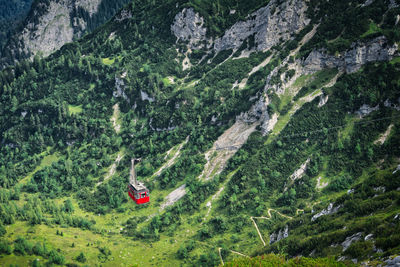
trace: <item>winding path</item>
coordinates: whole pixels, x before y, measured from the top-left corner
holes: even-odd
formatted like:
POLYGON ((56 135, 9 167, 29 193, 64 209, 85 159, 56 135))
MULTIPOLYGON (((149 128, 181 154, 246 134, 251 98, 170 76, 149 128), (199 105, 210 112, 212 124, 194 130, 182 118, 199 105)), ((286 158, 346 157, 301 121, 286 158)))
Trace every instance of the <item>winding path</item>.
MULTIPOLYGON (((249 256, 236 251, 234 251, 229 249, 230 252, 241 256, 249 258, 249 256)), ((218 251, 222 265, 224 265, 224 263, 221 252, 222 248, 220 247, 219 246, 218 251)))
POLYGON ((254 219, 261 219, 270 220, 272 218, 271 211, 273 211, 280 215, 281 216, 289 219, 293 219, 294 218, 283 214, 278 211, 277 211, 274 209, 269 208, 267 212, 267 213, 269 217, 265 217, 263 216, 259 217, 255 217, 251 216, 250 218, 252 221, 256 229, 261 241, 262 241, 263 245, 266 246, 266 244, 258 227, 257 224, 254 219))

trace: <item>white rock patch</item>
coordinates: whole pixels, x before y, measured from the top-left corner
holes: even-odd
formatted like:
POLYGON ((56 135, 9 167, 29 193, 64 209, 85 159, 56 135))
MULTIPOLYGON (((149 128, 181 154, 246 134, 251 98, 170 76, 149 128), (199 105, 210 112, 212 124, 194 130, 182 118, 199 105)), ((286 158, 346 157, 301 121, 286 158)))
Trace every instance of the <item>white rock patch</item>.
POLYGON ((330 203, 327 208, 316 214, 312 217, 311 221, 315 221, 318 218, 322 216, 329 215, 338 212, 341 206, 334 207, 334 204, 332 203, 330 203))

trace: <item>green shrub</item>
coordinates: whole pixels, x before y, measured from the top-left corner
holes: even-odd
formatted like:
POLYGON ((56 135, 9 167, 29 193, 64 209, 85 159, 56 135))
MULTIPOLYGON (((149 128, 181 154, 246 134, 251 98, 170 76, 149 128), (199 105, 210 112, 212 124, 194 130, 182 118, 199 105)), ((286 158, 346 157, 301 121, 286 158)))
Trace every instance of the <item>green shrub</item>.
POLYGON ((345 255, 347 255, 351 257, 351 258, 364 259, 368 258, 369 255, 373 254, 373 243, 370 241, 362 241, 358 242, 355 242, 351 244, 345 252, 345 255))
POLYGON ((10 255, 12 252, 12 248, 10 244, 5 240, 0 240, 0 254, 5 254, 10 255))
POLYGON ((52 263, 60 265, 64 264, 65 260, 65 257, 61 254, 54 250, 51 250, 49 254, 49 262, 52 263))

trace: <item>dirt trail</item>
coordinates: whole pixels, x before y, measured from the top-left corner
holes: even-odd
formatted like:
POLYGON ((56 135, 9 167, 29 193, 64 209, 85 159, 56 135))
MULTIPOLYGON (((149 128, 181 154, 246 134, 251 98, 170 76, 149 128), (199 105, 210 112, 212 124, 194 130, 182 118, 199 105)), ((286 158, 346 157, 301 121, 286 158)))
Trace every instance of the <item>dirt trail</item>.
MULTIPOLYGON (((230 252, 241 256, 249 258, 249 256, 236 251, 230 250, 229 250, 230 252)), ((224 265, 224 263, 221 252, 222 248, 220 247, 219 246, 218 251, 222 265, 224 265)))
MULTIPOLYGON (((176 159, 180 155, 182 147, 188 142, 189 138, 189 136, 188 136, 183 143, 179 144, 177 150, 171 159, 170 159, 162 166, 161 166, 159 170, 153 174, 153 178, 155 176, 160 176, 163 170, 168 168, 174 164, 176 159)), ((168 151, 164 159, 166 159, 171 153, 175 147, 173 147, 168 151)))
MULTIPOLYGON (((124 156, 122 152, 119 152, 117 156, 117 157, 114 162, 111 166, 108 172, 104 178, 104 180, 99 182, 95 185, 95 189, 97 187, 108 180, 109 179, 115 174, 116 170, 117 167, 119 163, 123 157, 124 156)), ((91 191, 94 192, 94 191, 95 190, 91 191)))
POLYGON ((224 265, 224 263, 221 253, 221 249, 223 249, 219 247, 218 250, 220 258, 222 265, 224 265))
POLYGON ((251 216, 250 218, 252 221, 256 229, 261 241, 262 241, 263 245, 266 246, 266 244, 258 227, 254 219, 261 219, 270 220, 272 218, 271 211, 273 211, 280 215, 281 216, 289 219, 293 219, 293 217, 285 215, 274 209, 269 208, 267 212, 267 213, 269 217, 265 217, 263 216, 259 217, 255 217, 251 216))
POLYGON ((212 178, 223 170, 227 162, 240 148, 247 140, 251 133, 255 131, 256 127, 260 122, 256 122, 252 124, 248 124, 242 121, 238 121, 222 134, 214 144, 210 150, 206 152, 205 157, 207 161, 201 174, 198 178, 206 181, 212 178))
POLYGON ((298 209, 296 210, 296 214, 297 216, 300 212, 304 213, 304 209, 298 209))
POLYGON ((114 129, 117 134, 119 133, 121 129, 121 125, 118 123, 118 119, 120 112, 119 108, 119 104, 118 103, 113 106, 113 115, 111 119, 114 129))

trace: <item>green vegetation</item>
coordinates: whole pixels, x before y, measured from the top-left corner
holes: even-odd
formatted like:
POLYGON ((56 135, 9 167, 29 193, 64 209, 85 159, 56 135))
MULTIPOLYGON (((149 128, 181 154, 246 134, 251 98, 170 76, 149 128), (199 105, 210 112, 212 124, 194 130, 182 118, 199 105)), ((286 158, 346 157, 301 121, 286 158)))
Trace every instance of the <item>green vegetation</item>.
MULTIPOLYGON (((324 88, 339 72, 335 69, 327 69, 313 74, 300 76, 293 85, 280 95, 271 88, 264 90, 268 74, 278 66, 278 75, 271 78, 271 85, 281 85, 280 73, 292 78, 295 73, 280 63, 295 48, 302 33, 281 51, 279 47, 263 52, 255 52, 236 60, 231 49, 216 54, 199 51, 188 57, 197 64, 183 72, 180 56, 185 46, 171 35, 170 25, 176 13, 184 7, 193 6, 205 17, 212 36, 221 34, 225 28, 267 2, 199 1, 179 2, 178 9, 175 0, 138 1, 132 1, 126 8, 133 17, 122 21, 111 21, 82 39, 67 45, 47 58, 23 62, 0 73, 0 264, 42 265, 153 265, 216 266, 223 261, 233 265, 344 266, 334 260, 340 257, 381 262, 388 256, 400 254, 399 237, 400 221, 394 217, 400 213, 399 172, 395 173, 400 155, 400 112, 383 104, 387 100, 396 105, 400 96, 400 65, 397 61, 369 63, 356 73, 341 75, 333 86, 324 88), (264 136, 257 129, 223 167, 217 162, 210 173, 216 176, 206 182, 200 178, 207 160, 204 156, 222 134, 266 92, 269 99, 268 112, 279 114, 278 122, 272 132, 264 136), (138 177, 150 190, 150 203, 138 206, 130 200, 126 190, 131 157, 141 157, 142 161, 136 168, 138 177), (163 208, 166 196, 182 185, 186 185, 186 195, 174 204, 163 208), (380 108, 357 120, 355 113, 364 104, 380 108), (270 235, 288 227, 288 237, 269 245, 270 235), (338 208, 335 214, 313 217, 331 204, 338 208), (355 234, 361 236, 344 251, 341 243, 355 234), (394 126, 383 144, 374 143, 390 125, 394 126), (251 70, 269 57, 271 62, 248 77, 251 70), (317 93, 329 96, 328 102, 319 108, 317 93), (294 179, 292 175, 307 162, 303 176, 294 179), (320 176, 328 185, 317 189, 316 182, 320 176), (230 8, 237 10, 238 15, 226 20, 230 8), (243 88, 232 86, 245 78, 249 79, 243 88), (112 118, 122 126, 118 134, 113 127, 112 118), (290 258, 298 255, 312 255, 323 258, 290 258), (163 169, 173 157, 172 164, 163 169), (267 253, 279 254, 258 257, 267 253)), ((322 19, 317 33, 296 57, 332 43, 343 52, 337 37, 349 42, 354 29, 340 13, 338 26, 327 27, 332 18, 329 12, 335 7, 347 15, 357 13, 361 7, 349 1, 311 1, 313 23, 322 19)), ((378 25, 373 8, 361 14, 378 25)), ((381 31, 393 32, 385 18, 381 31)), ((216 154, 229 157, 230 150, 218 150, 216 154)), ((371 6, 380 7, 382 2, 377 0, 371 6)))
POLYGON ((106 65, 110 65, 114 64, 115 60, 115 58, 102 58, 102 63, 106 65))
POLYGON ((27 14, 31 5, 33 1, 31 0, 17 0, 13 1, 2 1, 0 4, 0 49, 1 51, 6 42, 9 37, 12 33, 18 26, 23 20, 27 14))
POLYGON ((82 105, 75 106, 73 105, 68 105, 68 110, 70 114, 78 114, 82 112, 82 110, 83 112, 82 105))
POLYGON ((194 0, 190 0, 185 6, 194 7, 197 12, 205 18, 206 26, 209 30, 208 35, 215 36, 222 35, 226 29, 227 29, 239 20, 244 20, 247 15, 268 4, 269 0, 252 0, 244 1, 222 0, 215 1, 211 0, 198 1, 194 0), (232 15, 231 10, 236 10, 232 15))
POLYGON ((325 69, 327 70, 323 70, 316 73, 311 77, 311 81, 308 81, 305 86, 301 87, 300 91, 297 93, 293 99, 295 101, 318 89, 321 89, 330 81, 337 75, 338 71, 337 69, 325 69))
POLYGON ((361 35, 362 38, 364 38, 368 36, 373 35, 377 33, 381 32, 381 31, 377 24, 373 22, 371 22, 369 26, 369 27, 368 31, 361 35))
POLYGON ((400 57, 396 57, 390 61, 390 64, 394 64, 393 65, 397 63, 400 63, 400 57))
POLYGON ((388 10, 388 3, 383 0, 374 1, 368 6, 361 6, 365 1, 362 0, 349 2, 338 0, 332 1, 322 0, 324 1, 312 0, 309 4, 308 15, 312 20, 311 24, 320 23, 317 34, 306 44, 301 48, 299 57, 301 58, 309 54, 314 48, 327 48, 328 52, 332 54, 349 49, 352 43, 362 38, 367 39, 371 39, 383 34, 392 42, 396 42, 400 41, 400 31, 398 27, 394 27, 395 17, 398 12, 398 7, 388 10), (375 25, 380 25, 378 29, 375 25))
POLYGON ((307 267, 316 266, 323 267, 334 266, 338 267, 351 266, 357 266, 357 265, 350 263, 337 262, 337 261, 331 258, 313 258, 299 257, 287 260, 286 260, 284 256, 277 255, 271 254, 267 254, 269 255, 264 255, 252 258, 245 258, 235 259, 234 261, 226 263, 224 266, 232 266, 239 267, 254 266, 271 267, 275 266, 290 267, 294 266, 299 267, 307 267))
MULTIPOLYGON (((31 56, 21 51, 20 40, 18 39, 24 27, 30 28, 29 24, 38 23, 40 16, 45 15, 52 0, 15 0, 11 1, 2 1, 0 4, 0 64, 1 68, 10 65, 12 66, 17 61, 25 60, 31 56)), ((62 14, 57 16, 67 16, 71 19, 71 23, 74 33, 78 33, 81 36, 94 31, 96 28, 105 23, 111 18, 124 6, 130 2, 130 0, 101 0, 93 13, 86 9, 82 3, 77 5, 80 7, 70 8, 70 14, 62 14), (81 24, 75 22, 79 20, 86 24, 83 30, 81 24)), ((40 53, 36 56, 41 56, 40 53)))

